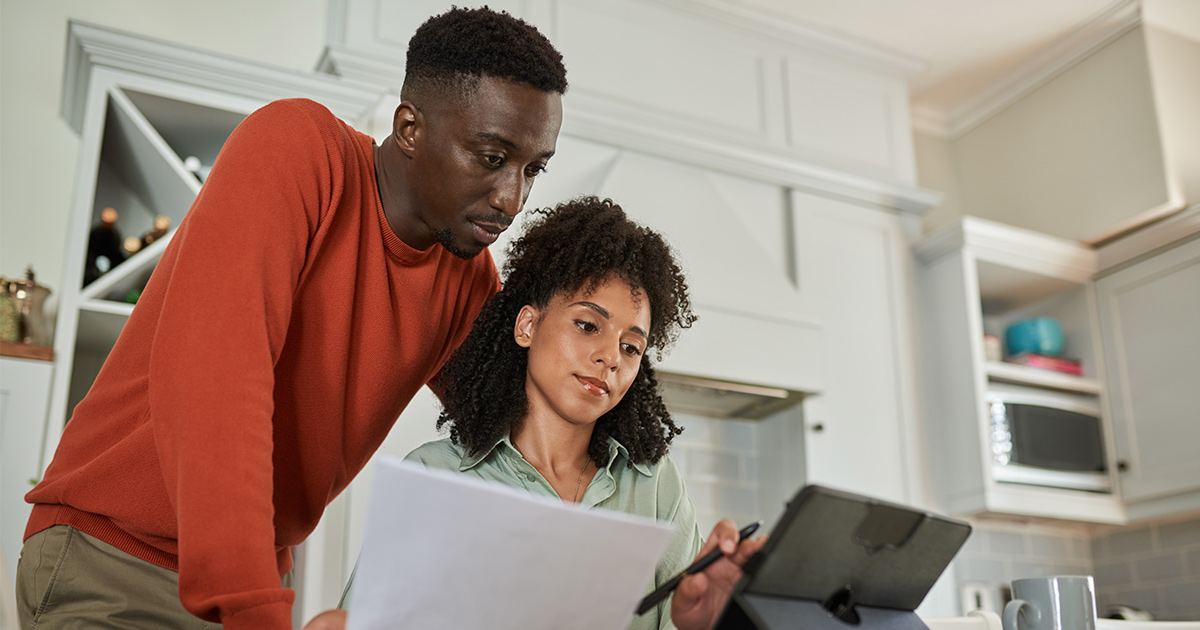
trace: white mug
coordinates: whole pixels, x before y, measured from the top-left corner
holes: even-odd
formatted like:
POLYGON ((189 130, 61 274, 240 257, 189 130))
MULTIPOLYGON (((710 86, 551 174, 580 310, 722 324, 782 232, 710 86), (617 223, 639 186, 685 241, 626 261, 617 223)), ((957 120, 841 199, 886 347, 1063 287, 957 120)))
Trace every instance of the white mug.
POLYGON ((1097 618, 1093 580, 1091 576, 1054 576, 1052 577, 1021 579, 1012 581, 1013 600, 1005 606, 1003 618, 1003 630, 1095 630, 1097 618))

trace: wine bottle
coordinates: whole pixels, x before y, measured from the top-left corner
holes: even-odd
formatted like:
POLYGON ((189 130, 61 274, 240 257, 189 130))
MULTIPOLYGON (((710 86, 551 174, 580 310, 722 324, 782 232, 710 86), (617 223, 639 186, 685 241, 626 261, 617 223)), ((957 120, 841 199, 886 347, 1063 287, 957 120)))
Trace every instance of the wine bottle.
POLYGON ((146 247, 166 234, 170 227, 171 223, 170 218, 164 215, 157 215, 153 222, 152 228, 143 234, 141 238, 141 247, 146 247))
POLYGON ((100 213, 100 224, 90 230, 83 282, 87 284, 95 280, 124 260, 126 256, 123 251, 121 235, 116 226, 118 213, 113 207, 105 207, 100 213))

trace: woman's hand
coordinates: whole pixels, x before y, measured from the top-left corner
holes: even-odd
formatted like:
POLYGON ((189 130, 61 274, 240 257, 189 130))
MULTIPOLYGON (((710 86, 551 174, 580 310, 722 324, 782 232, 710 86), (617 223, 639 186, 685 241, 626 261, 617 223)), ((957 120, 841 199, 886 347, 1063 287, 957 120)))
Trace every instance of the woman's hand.
POLYGON ((671 606, 671 619, 679 630, 709 630, 715 624, 727 601, 732 590, 742 575, 741 566, 766 542, 766 536, 739 541, 738 530, 733 520, 725 519, 717 523, 697 557, 702 557, 717 546, 725 554, 702 572, 686 577, 674 591, 671 606))
POLYGON ((317 615, 304 626, 302 630, 345 630, 347 613, 343 610, 334 609, 328 610, 317 615))

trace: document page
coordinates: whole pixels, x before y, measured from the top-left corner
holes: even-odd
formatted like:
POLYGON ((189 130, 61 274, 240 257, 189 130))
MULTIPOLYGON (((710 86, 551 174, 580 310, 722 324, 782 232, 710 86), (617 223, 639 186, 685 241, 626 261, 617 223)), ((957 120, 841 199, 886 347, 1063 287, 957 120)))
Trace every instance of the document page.
POLYGON ((348 614, 348 630, 381 630, 386 628, 527 630, 531 628, 594 630, 621 630, 627 626, 639 601, 653 584, 653 572, 671 534, 669 526, 645 518, 534 497, 521 490, 391 457, 380 457, 372 486, 364 538, 348 614))

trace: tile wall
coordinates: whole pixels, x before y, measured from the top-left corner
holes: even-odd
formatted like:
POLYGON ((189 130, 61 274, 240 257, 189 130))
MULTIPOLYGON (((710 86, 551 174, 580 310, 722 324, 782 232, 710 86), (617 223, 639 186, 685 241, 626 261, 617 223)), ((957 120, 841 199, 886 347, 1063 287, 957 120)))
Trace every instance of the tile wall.
POLYGON ((670 455, 682 472, 690 496, 696 507, 700 529, 706 535, 721 518, 729 517, 741 524, 761 518, 758 499, 759 422, 743 420, 717 419, 674 412, 673 419, 686 430, 673 441, 670 455))
POLYGON ((964 588, 988 590, 992 593, 987 608, 999 609, 1006 596, 1000 591, 1014 579, 1054 575, 1093 575, 1096 584, 1098 613, 1104 616, 1109 606, 1119 604, 1132 606, 1151 612, 1156 620, 1200 620, 1200 517, 1109 529, 1094 533, 1081 528, 1013 523, 975 522, 972 535, 954 562, 958 584, 964 588))
POLYGON ((1200 620, 1200 515, 1183 520, 1175 520, 1125 527, 1095 536, 1090 543, 1097 591, 1097 603, 1101 613, 1110 605, 1119 604, 1132 606, 1153 612, 1157 620, 1200 620))

